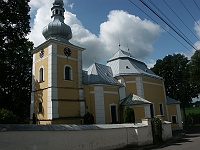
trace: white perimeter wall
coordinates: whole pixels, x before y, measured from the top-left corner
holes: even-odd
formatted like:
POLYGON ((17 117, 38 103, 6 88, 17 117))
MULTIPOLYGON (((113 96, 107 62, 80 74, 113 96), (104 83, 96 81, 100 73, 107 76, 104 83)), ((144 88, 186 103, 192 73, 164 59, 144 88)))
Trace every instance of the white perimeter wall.
MULTIPOLYGON (((8 131, 0 132, 0 143, 1 147, 5 150, 16 149, 32 149, 36 150, 43 149, 53 150, 57 149, 62 150, 81 150, 112 149, 121 148, 132 145, 139 146, 148 145, 153 143, 153 141, 151 129, 151 125, 147 125, 151 122, 143 120, 142 124, 133 125, 135 124, 127 124, 105 125, 92 125, 91 128, 95 126, 95 129, 87 130, 60 130, 56 131, 56 130, 52 131, 46 130, 48 131, 8 131)), ((171 130, 171 124, 164 123, 166 124, 163 126, 165 135, 163 135, 164 141, 172 137, 171 130)))

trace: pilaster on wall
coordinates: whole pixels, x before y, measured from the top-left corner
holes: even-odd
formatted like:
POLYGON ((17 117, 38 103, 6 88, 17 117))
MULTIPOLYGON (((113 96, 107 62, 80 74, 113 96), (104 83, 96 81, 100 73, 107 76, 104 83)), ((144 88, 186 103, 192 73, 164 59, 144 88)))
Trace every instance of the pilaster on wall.
POLYGON ((140 97, 145 98, 144 95, 143 81, 141 77, 136 77, 136 81, 137 95, 140 97))
POLYGON ((85 114, 85 106, 84 95, 83 97, 84 93, 83 89, 79 89, 79 93, 80 107, 80 114, 82 118, 85 114))
POLYGON ((58 96, 57 95, 58 91, 57 93, 57 45, 53 43, 48 47, 48 92, 47 109, 47 119, 57 118, 59 117, 58 112, 58 101, 52 101, 53 99, 57 99, 58 96))
POLYGON ((35 86, 35 78, 34 80, 35 76, 35 68, 36 54, 33 54, 33 58, 32 71, 32 88, 31 97, 30 112, 30 116, 31 120, 34 112, 34 91, 33 93, 35 86))
POLYGON ((85 105, 84 96, 83 85, 82 70, 82 51, 78 51, 78 79, 79 93, 79 100, 81 101, 80 104, 80 113, 81 117, 83 117, 85 113, 85 105))
POLYGON ((104 124, 105 122, 105 117, 104 102, 104 96, 103 87, 101 86, 97 86, 95 87, 94 88, 95 105, 95 109, 96 119, 96 124, 104 124))
POLYGON ((126 84, 124 78, 122 76, 121 80, 121 84, 125 85, 124 86, 119 88, 119 92, 120 100, 124 99, 125 97, 126 99, 126 84))
POLYGON ((147 118, 151 118, 151 116, 150 105, 146 105, 144 106, 145 112, 145 117, 147 118))
POLYGON ((182 120, 180 108, 180 104, 176 104, 177 116, 178 123, 179 127, 179 129, 183 129, 182 122, 182 120))
POLYGON ((167 120, 170 121, 169 116, 168 108, 167 103, 167 99, 166 94, 165 85, 163 81, 163 87, 165 100, 166 112, 167 116, 167 120))
POLYGON ((82 89, 83 88, 83 84, 82 73, 82 51, 78 51, 78 81, 79 89, 82 89))

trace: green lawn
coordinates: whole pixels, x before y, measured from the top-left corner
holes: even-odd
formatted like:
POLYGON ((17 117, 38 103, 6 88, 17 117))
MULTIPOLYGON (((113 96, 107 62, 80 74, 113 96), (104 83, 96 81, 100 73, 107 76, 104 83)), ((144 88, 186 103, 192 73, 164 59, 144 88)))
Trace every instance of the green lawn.
POLYGON ((186 108, 186 115, 190 114, 188 113, 200 114, 200 107, 189 107, 191 108, 186 108))

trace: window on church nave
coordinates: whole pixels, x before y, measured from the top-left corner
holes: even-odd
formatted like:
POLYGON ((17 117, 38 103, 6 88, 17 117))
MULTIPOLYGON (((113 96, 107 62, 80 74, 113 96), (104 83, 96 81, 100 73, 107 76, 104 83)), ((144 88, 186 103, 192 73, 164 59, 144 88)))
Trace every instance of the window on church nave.
POLYGON ((64 71, 64 79, 67 80, 72 80, 72 68, 69 66, 65 66, 64 71))
POLYGON ((44 82, 44 69, 41 67, 39 70, 39 82, 44 82))

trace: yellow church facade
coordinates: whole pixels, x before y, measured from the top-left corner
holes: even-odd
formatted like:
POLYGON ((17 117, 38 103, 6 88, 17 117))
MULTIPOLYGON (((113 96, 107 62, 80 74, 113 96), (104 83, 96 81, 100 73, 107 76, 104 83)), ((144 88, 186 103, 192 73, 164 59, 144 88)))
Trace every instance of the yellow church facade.
POLYGON ((133 108, 135 113, 136 122, 140 122, 142 118, 150 118, 157 115, 162 116, 164 120, 172 122, 172 127, 179 129, 182 129, 180 110, 180 104, 176 101, 166 96, 165 91, 164 80, 147 68, 146 64, 135 58, 128 52, 124 51, 119 48, 118 52, 114 56, 108 60, 106 65, 95 63, 90 66, 87 70, 82 70, 82 55, 85 49, 70 43, 69 41, 72 37, 71 28, 64 23, 64 5, 62 0, 55 0, 53 4, 51 21, 43 30, 43 34, 46 39, 47 40, 32 51, 33 56, 32 77, 32 87, 30 113, 30 117, 36 116, 38 124, 83 124, 83 116, 88 112, 94 116, 94 123, 99 124, 122 123, 124 122, 124 110, 127 106, 133 108))

